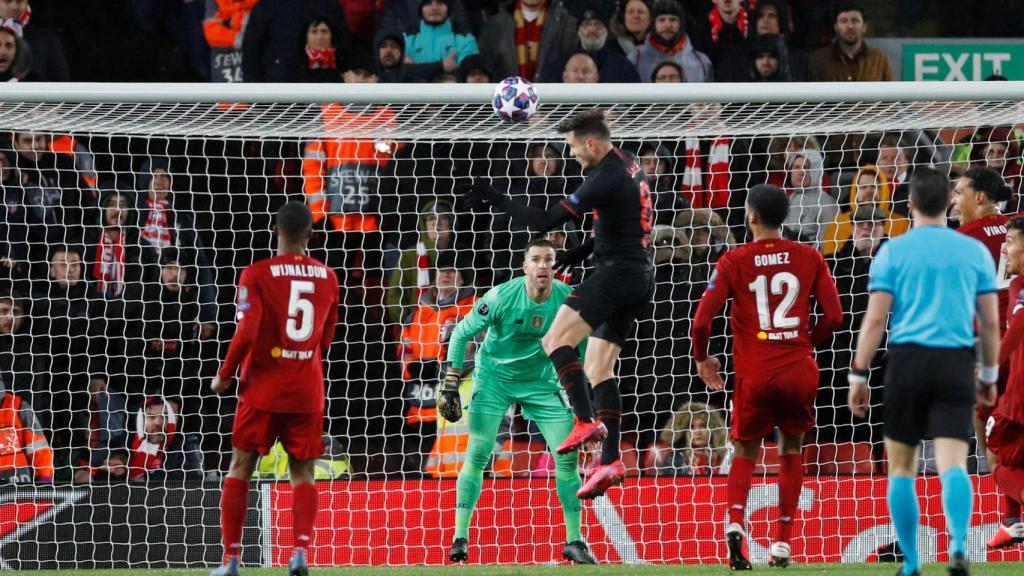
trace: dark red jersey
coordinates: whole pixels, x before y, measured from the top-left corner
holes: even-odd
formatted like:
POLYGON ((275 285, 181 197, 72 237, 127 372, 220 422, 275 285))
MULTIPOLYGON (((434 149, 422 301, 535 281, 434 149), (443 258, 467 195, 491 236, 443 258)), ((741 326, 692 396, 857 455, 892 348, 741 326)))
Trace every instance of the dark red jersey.
POLYGON ((809 246, 784 239, 770 239, 750 243, 724 254, 718 262, 696 312, 693 328, 694 356, 699 362, 707 357, 707 347, 712 321, 728 300, 732 299, 730 321, 734 337, 734 353, 737 376, 751 377, 777 371, 810 355, 814 347, 828 337, 842 322, 842 312, 837 289, 822 255, 809 246), (811 295, 815 298, 823 315, 812 331, 810 325, 811 295))
POLYGON ((1000 364, 1008 359, 1010 363, 1010 373, 1006 388, 999 400, 997 406, 997 412, 1003 416, 1024 425, 1024 276, 1017 276, 1012 280, 1008 291, 1010 302, 1006 311, 1009 321, 1009 326, 1001 343, 1000 358, 1000 364))
POLYGON ((239 284, 236 307, 238 327, 219 374, 223 378, 232 377, 241 363, 239 397, 255 409, 267 412, 290 413, 323 411, 325 397, 322 357, 333 339, 338 316, 340 293, 338 280, 334 272, 319 261, 304 255, 286 254, 256 262, 243 271, 239 284))
MULTIPOLYGON (((991 254, 997 270, 1001 273, 1005 268, 1000 265, 1002 260, 1001 247, 1005 241, 1006 231, 1005 225, 1013 215, 992 214, 973 221, 958 228, 957 231, 980 241, 986 246, 991 254)), ((998 292, 1000 315, 1000 333, 1005 333, 1009 316, 1006 313, 1010 298, 1005 283, 1001 277, 997 277, 997 283, 1000 288, 998 292)))

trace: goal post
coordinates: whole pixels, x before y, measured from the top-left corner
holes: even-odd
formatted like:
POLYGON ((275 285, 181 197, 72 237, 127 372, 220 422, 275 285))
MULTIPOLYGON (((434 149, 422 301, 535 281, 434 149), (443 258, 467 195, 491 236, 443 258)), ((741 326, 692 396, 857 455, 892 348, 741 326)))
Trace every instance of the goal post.
MULTIPOLYGON (((442 349, 436 333, 493 285, 515 276, 531 233, 498 214, 471 213, 460 203, 459 189, 482 178, 539 208, 571 192, 584 178, 554 126, 576 110, 604 107, 616 146, 640 156, 655 197, 655 226, 651 232, 658 287, 616 369, 624 397, 623 454, 631 474, 624 484, 583 507, 583 533, 600 561, 611 563, 714 563, 724 558, 730 394, 709 392, 697 377, 689 339, 690 321, 720 255, 744 242, 743 197, 752 185, 770 181, 790 191, 797 215, 786 223, 787 234, 822 250, 837 280, 847 320, 817 356, 821 371, 815 427, 804 449, 805 479, 793 541, 794 561, 806 563, 883 561, 893 555, 881 447, 881 393, 872 395, 873 417, 859 421, 846 410, 846 373, 867 295, 867 271, 878 243, 908 230, 907 182, 916 167, 933 166, 955 178, 974 165, 995 168, 1014 192, 1001 208, 1008 213, 1023 209, 1024 83, 1020 82, 539 85, 540 110, 525 123, 503 124, 491 110, 492 85, 156 84, 29 83, 0 85, 0 185, 7 213, 0 221, 0 317, 0 375, 7 390, 29 402, 54 455, 53 486, 31 465, 0 492, 17 521, 0 530, 0 568, 50 568, 200 566, 219 562, 219 481, 227 466, 234 401, 207 391, 235 327, 236 284, 244 267, 273 253, 272 214, 287 200, 306 200, 317 217, 310 251, 337 271, 343 291, 339 330, 326 361, 328 450, 317 466, 320 510, 310 556, 314 565, 443 564, 454 532, 455 488, 469 424, 440 425, 432 411, 442 349), (433 268, 443 255, 459 271, 459 286, 439 285, 433 268)), ((538 430, 513 409, 499 431, 470 536, 472 562, 545 563, 559 560, 564 534, 552 467, 538 430)), ((286 564, 291 544, 291 494, 280 450, 261 461, 245 530, 243 560, 248 566, 286 564)), ((748 508, 752 561, 765 564, 778 501, 776 439, 768 437, 758 460, 748 508)), ((972 447, 971 469, 978 496, 969 539, 970 561, 1022 561, 1020 550, 986 552, 985 543, 1000 519, 999 496, 986 464, 972 447)), ((944 558, 946 549, 938 478, 926 447, 918 489, 922 499, 924 559, 944 558)), ((730 335, 723 317, 716 321, 711 345, 733 383, 730 335)), ((552 236, 562 250, 583 240, 594 223, 589 218, 552 236)), ((471 412, 471 376, 462 388, 471 412)), ((564 279, 578 283, 586 269, 564 279)))

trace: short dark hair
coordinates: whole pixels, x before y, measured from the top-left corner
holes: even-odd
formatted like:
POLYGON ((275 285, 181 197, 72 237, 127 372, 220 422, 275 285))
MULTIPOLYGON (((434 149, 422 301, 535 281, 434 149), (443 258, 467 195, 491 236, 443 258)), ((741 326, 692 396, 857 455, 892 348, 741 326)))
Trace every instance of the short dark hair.
POLYGON ((311 229, 312 225, 312 213, 308 206, 304 203, 299 201, 290 201, 285 204, 277 211, 276 220, 276 224, 278 233, 287 237, 295 239, 299 239, 311 229))
POLYGON ((913 173, 910 183, 910 198, 912 207, 923 215, 931 217, 943 215, 949 206, 949 179, 939 171, 925 167, 919 167, 913 173))
POLYGON ((78 255, 80 259, 82 258, 83 250, 79 247, 71 245, 59 244, 50 247, 48 251, 48 261, 52 261, 56 255, 62 253, 66 254, 70 253, 74 253, 78 255))
POLYGON ((968 169, 961 177, 970 180, 970 185, 972 189, 982 192, 994 202, 1001 202, 1010 200, 1013 193, 1011 188, 1005 184, 1003 177, 996 171, 986 167, 980 166, 976 166, 968 169))
POLYGON ((1010 219, 1005 225, 1008 234, 1011 231, 1017 231, 1024 239, 1024 216, 1018 216, 1010 219))
POLYGON ((750 189, 746 201, 749 208, 755 212, 766 226, 772 228, 780 228, 788 215, 790 206, 787 194, 780 187, 770 184, 759 184, 750 189))
POLYGON ((586 111, 580 112, 564 120, 556 126, 556 131, 560 134, 565 134, 572 132, 579 138, 596 138, 605 141, 610 141, 611 137, 611 131, 606 121, 603 109, 592 109, 586 111))
POLYGON ((844 0, 839 2, 835 7, 833 14, 833 24, 835 24, 838 19, 839 14, 846 12, 859 12, 862 18, 866 23, 867 19, 867 14, 864 7, 861 3, 848 0, 844 0))
MULTIPOLYGON (((543 237, 539 237, 530 241, 526 246, 524 250, 524 256, 528 254, 531 249, 535 247, 549 248, 553 250, 557 250, 553 242, 543 237)), ((553 231, 563 231, 558 229, 557 229, 553 231)))

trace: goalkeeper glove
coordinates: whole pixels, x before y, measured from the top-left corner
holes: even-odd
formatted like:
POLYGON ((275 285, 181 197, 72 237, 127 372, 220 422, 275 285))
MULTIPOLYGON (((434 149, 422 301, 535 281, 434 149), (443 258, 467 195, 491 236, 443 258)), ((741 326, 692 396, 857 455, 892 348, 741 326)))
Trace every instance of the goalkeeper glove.
POLYGON ((574 267, 582 263, 592 253, 594 246, 594 239, 589 239, 580 246, 563 252, 556 260, 554 264, 554 269, 559 273, 566 273, 571 272, 574 267))
POLYGON ((456 369, 449 368, 439 387, 437 401, 437 406, 438 412, 447 422, 456 423, 461 419, 463 414, 459 385, 460 374, 456 369))
POLYGON ((475 181, 463 195, 464 200, 468 209, 482 211, 487 209, 492 206, 499 210, 503 208, 508 199, 506 195, 486 182, 480 181, 475 181))

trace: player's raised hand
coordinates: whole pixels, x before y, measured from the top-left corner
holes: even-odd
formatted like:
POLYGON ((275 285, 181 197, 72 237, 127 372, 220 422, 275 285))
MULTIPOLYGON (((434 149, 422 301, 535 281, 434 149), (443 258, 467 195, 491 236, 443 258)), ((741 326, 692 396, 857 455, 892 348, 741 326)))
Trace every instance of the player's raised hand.
POLYGON ((865 418, 868 414, 870 399, 870 390, 868 386, 867 375, 867 371, 851 368, 848 373, 848 382, 850 386, 848 394, 848 407, 853 414, 860 418, 865 418))
POLYGON ((721 364, 717 357, 710 356, 706 360, 697 362, 698 374, 701 379, 711 390, 718 391, 724 389, 725 383, 720 374, 721 364))
POLYGON ((210 384, 210 388, 215 394, 219 395, 226 391, 229 388, 231 380, 229 379, 221 379, 219 375, 214 377, 210 384))
POLYGON ((497 208, 501 208, 507 200, 505 194, 482 180, 476 180, 463 194, 463 198, 468 209, 473 210, 486 210, 492 206, 497 208))
POLYGON ((438 413, 447 421, 453 423, 457 422, 462 419, 463 412, 461 402, 461 397, 459 391, 459 380, 460 376, 457 370, 449 369, 441 383, 438 390, 437 405, 438 413))

